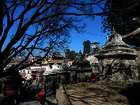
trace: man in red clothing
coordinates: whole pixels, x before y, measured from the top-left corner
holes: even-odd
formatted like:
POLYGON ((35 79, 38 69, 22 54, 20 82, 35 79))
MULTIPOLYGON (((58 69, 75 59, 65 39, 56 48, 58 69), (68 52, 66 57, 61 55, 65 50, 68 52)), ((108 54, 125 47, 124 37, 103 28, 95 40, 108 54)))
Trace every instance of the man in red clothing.
POLYGON ((96 80, 96 73, 92 73, 91 76, 91 82, 95 82, 96 80))
POLYGON ((45 90, 44 89, 40 89, 42 90, 40 91, 36 94, 36 98, 41 104, 42 105, 44 104, 45 100, 45 90))

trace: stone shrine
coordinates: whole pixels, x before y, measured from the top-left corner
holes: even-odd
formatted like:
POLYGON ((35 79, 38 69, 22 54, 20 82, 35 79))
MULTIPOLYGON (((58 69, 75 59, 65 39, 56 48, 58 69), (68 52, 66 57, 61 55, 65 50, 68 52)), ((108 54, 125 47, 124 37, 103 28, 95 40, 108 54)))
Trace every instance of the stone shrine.
POLYGON ((108 39, 106 43, 102 49, 95 55, 98 59, 99 61, 100 67, 99 71, 101 76, 101 79, 108 79, 114 81, 121 81, 128 80, 133 81, 138 80, 138 73, 137 69, 136 60, 135 60, 137 56, 136 55, 136 50, 132 48, 128 45, 122 40, 122 36, 121 35, 116 33, 117 32, 113 32, 108 38, 108 39))

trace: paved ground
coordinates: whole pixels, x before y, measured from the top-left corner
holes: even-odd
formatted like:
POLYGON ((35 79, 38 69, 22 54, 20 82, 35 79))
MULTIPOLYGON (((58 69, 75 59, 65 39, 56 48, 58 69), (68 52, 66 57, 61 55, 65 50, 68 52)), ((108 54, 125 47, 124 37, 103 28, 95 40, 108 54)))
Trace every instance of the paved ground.
POLYGON ((70 85, 65 87, 65 89, 62 88, 64 87, 60 87, 58 91, 57 89, 57 95, 55 96, 59 97, 58 100, 58 105, 128 105, 128 101, 126 97, 122 95, 118 94, 118 92, 113 89, 108 88, 100 83, 78 83, 80 84, 70 85), (66 92, 65 94, 65 90, 66 88, 66 92))
POLYGON ((27 101, 29 102, 25 102, 18 104, 21 105, 42 105, 37 101, 27 101))

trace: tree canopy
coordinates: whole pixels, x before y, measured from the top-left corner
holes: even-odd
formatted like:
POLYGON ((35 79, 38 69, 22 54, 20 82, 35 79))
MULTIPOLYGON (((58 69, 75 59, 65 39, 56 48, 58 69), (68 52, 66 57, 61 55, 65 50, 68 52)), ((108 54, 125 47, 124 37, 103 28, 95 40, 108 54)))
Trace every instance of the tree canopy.
POLYGON ((140 10, 139 12, 140 6, 140 0, 107 0, 105 8, 105 10, 107 14, 104 18, 103 25, 104 30, 108 31, 112 31, 113 29, 113 28, 119 33, 123 35, 127 34, 131 32, 140 26, 140 22, 138 22, 138 18, 140 18, 140 10))
POLYGON ((19 70, 29 66, 41 60, 46 57, 49 53, 54 51, 54 49, 61 49, 66 42, 68 41, 67 38, 68 38, 70 29, 75 28, 73 29, 77 29, 79 28, 77 16, 93 16, 100 15, 100 16, 105 14, 104 11, 96 11, 96 6, 98 6, 103 3, 104 0, 87 0, 89 1, 81 0, 4 0, 0 2, 0 72, 1 76, 4 71, 12 72, 14 70, 19 70), (17 58, 18 58, 18 62, 16 63, 17 58))

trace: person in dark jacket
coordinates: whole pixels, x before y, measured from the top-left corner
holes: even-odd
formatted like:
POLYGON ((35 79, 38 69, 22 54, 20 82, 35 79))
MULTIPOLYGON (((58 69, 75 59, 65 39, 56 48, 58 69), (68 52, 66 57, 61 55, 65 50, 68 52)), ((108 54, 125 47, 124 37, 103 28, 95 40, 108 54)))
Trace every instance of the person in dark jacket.
POLYGON ((8 97, 4 96, 0 96, 0 105, 16 105, 13 100, 12 100, 8 97))

